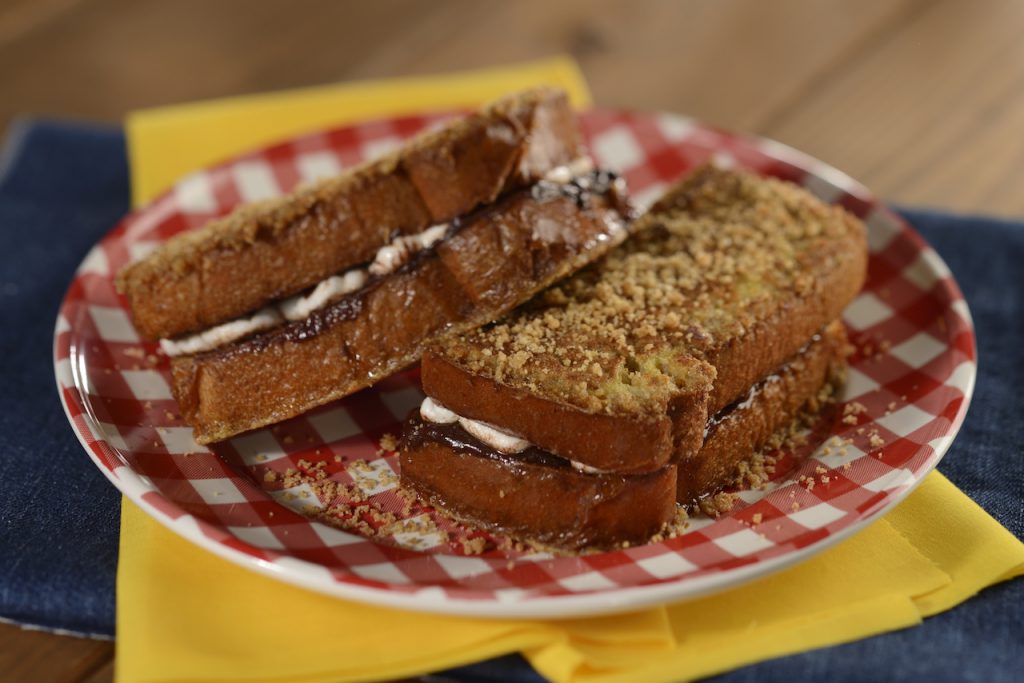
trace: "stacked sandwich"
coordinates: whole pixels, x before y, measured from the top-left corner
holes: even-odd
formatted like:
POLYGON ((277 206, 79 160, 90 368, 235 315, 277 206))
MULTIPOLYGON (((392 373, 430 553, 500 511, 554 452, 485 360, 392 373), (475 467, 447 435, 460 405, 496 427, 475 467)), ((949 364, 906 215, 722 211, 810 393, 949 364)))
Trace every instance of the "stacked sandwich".
POLYGON ((744 461, 842 375, 846 338, 837 317, 862 286, 867 260, 863 225, 841 209, 824 205, 791 184, 705 166, 684 180, 634 223, 620 178, 595 168, 583 149, 574 114, 560 90, 539 89, 508 97, 440 130, 415 139, 394 153, 272 202, 251 206, 170 241, 117 276, 138 330, 171 356, 172 390, 199 443, 213 442, 293 416, 363 388, 421 358, 425 400, 407 423, 400 454, 402 483, 442 510, 479 526, 561 548, 607 547, 644 541, 660 531, 678 510, 721 489, 744 461))
POLYGON ((434 504, 473 524, 561 548, 608 547, 647 540, 673 518, 677 503, 690 504, 721 489, 748 458, 844 372, 846 341, 839 314, 861 288, 867 267, 864 226, 840 208, 827 206, 792 184, 704 166, 672 189, 636 225, 631 238, 603 259, 543 293, 502 321, 448 338, 427 351, 421 364, 425 401, 407 423, 401 454, 402 481, 434 504))
POLYGON ((207 443, 285 419, 363 388, 417 360, 425 344, 442 335, 488 323, 613 247, 625 237, 630 216, 619 178, 593 168, 581 144, 575 116, 563 91, 539 89, 508 97, 440 130, 417 138, 392 154, 278 200, 247 207, 226 218, 170 240, 150 256, 120 272, 116 283, 130 305, 134 324, 143 337, 157 340, 172 359, 172 391, 198 442, 207 443))

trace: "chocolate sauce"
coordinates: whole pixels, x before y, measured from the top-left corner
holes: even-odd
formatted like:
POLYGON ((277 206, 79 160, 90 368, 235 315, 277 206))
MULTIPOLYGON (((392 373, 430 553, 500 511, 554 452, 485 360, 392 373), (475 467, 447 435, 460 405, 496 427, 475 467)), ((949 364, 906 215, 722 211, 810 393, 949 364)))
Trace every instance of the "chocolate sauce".
POLYGON ((414 448, 426 443, 442 443, 457 451, 475 456, 498 460, 509 465, 528 464, 559 469, 573 469, 569 461, 534 446, 530 446, 519 453, 503 453, 485 444, 470 434, 457 423, 444 424, 425 421, 417 414, 413 414, 407 421, 402 440, 402 446, 414 448))
POLYGON ((320 333, 326 328, 336 323, 356 318, 361 312, 363 304, 363 297, 358 295, 368 290, 364 287, 356 292, 322 308, 312 312, 307 318, 285 325, 281 331, 284 338, 289 341, 303 341, 320 333))
POLYGON ((598 169, 576 177, 566 183, 558 183, 542 179, 530 187, 530 193, 532 198, 537 201, 547 201, 563 197, 572 199, 581 210, 590 208, 590 196, 595 195, 611 195, 616 204, 622 199, 616 187, 619 175, 611 171, 598 169))

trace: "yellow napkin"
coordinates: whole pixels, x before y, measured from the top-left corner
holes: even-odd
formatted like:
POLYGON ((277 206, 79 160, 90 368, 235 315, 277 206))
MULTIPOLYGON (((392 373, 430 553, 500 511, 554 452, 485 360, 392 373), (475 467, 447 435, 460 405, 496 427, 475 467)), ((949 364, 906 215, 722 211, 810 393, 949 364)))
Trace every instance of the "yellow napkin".
MULTIPOLYGON (((784 654, 843 642, 919 623, 922 617, 950 608, 988 585, 1024 573, 1024 546, 937 472, 897 509, 861 533, 798 567, 734 590, 697 601, 609 617, 556 621, 505 621, 445 617, 402 612, 328 598, 270 580, 229 563, 186 542, 153 521, 127 500, 123 501, 118 590, 118 644, 117 681, 319 681, 382 680, 429 672, 514 651, 521 651, 542 674, 556 681, 685 680, 784 654)), ((449 76, 336 86, 135 113, 128 120, 134 199, 140 204, 167 187, 180 175, 237 152, 302 131, 368 118, 473 105, 509 90, 541 82, 565 86, 580 106, 588 103, 587 88, 573 62, 557 59, 514 67, 449 76)))
POLYGON ((414 77, 349 83, 238 97, 133 112, 127 117, 128 149, 131 172, 133 202, 138 206, 154 197, 185 174, 243 152, 299 134, 368 120, 427 112, 471 108, 512 91, 540 84, 558 85, 567 91, 577 109, 591 105, 588 86, 574 61, 562 57, 513 66, 427 77, 414 77))

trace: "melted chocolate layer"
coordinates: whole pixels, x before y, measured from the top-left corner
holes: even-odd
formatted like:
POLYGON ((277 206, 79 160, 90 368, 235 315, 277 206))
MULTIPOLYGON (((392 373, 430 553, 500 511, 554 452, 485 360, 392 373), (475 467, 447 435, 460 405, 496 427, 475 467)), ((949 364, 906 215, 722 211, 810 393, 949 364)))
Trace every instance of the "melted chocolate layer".
POLYGON ((442 443, 457 451, 481 457, 497 460, 513 466, 519 463, 526 463, 559 469, 572 469, 569 461, 532 445, 518 453, 503 453, 482 442, 470 434, 457 423, 444 424, 425 421, 415 412, 408 418, 402 441, 404 446, 415 448, 427 442, 435 442, 442 443))

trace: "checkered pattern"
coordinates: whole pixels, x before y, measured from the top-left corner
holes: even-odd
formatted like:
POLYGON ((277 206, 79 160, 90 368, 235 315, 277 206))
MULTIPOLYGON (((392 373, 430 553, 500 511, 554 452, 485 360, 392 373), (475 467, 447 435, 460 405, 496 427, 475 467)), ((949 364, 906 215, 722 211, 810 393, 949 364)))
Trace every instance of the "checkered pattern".
POLYGON ((896 503, 936 465, 957 432, 968 406, 975 374, 975 347, 968 309, 950 273, 933 250, 862 187, 835 170, 775 142, 736 136, 681 117, 598 111, 583 116, 584 132, 599 163, 623 170, 639 203, 647 204, 682 173, 710 159, 798 182, 825 200, 839 203, 868 223, 871 252, 868 286, 844 315, 857 349, 843 400, 865 406, 852 425, 835 416, 820 424, 804 462, 800 453, 785 454, 783 460, 797 465, 762 491, 743 491, 737 509, 719 520, 694 519, 687 534, 661 543, 572 559, 494 551, 469 557, 461 549, 468 532, 440 524, 453 540, 444 544, 438 535, 405 532, 382 544, 307 518, 326 505, 307 484, 284 488, 279 475, 290 469, 320 465, 332 480, 357 485, 376 507, 411 517, 433 514, 428 508, 404 506, 394 486, 396 455, 378 450, 383 434, 399 432, 401 419, 421 398, 416 370, 391 377, 373 388, 277 426, 240 436, 211 450, 195 445, 169 392, 167 362, 154 345, 140 341, 112 284, 113 273, 169 236, 226 213, 241 202, 265 198, 352 165, 439 121, 442 117, 409 117, 334 130, 278 145, 185 178, 173 190, 118 225, 83 261, 60 312, 55 333, 55 367, 60 393, 72 426, 97 464, 126 495, 179 534, 238 563, 325 593, 414 609, 484 615, 554 616, 621 609, 715 590, 789 564, 853 532, 896 503), (368 471, 354 471, 357 459, 369 462, 368 471))

